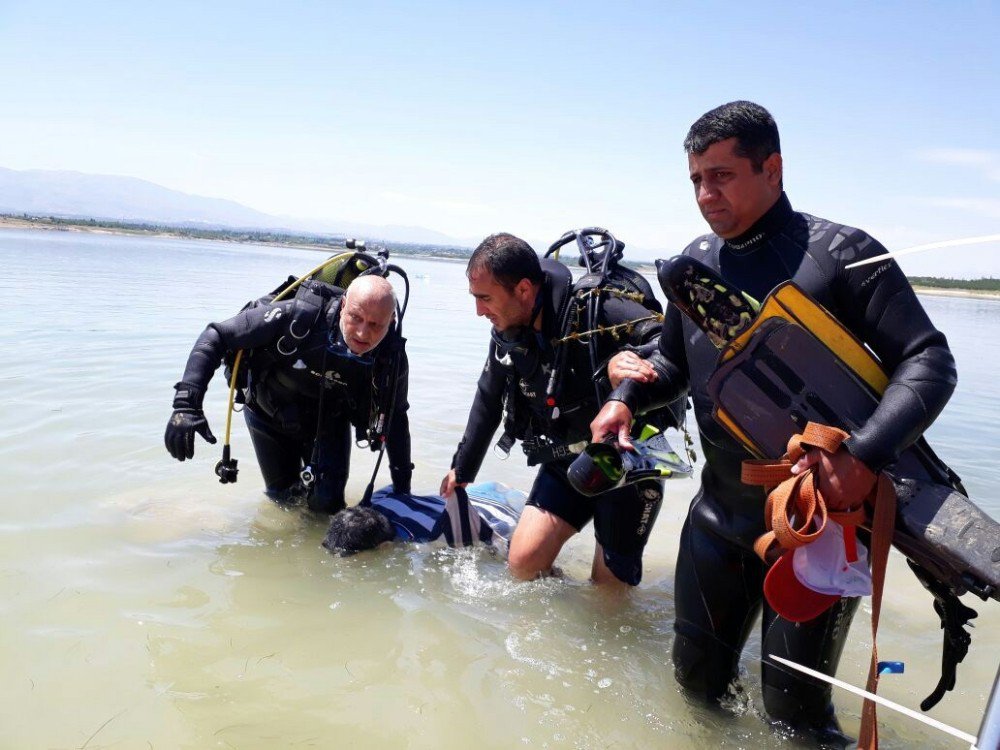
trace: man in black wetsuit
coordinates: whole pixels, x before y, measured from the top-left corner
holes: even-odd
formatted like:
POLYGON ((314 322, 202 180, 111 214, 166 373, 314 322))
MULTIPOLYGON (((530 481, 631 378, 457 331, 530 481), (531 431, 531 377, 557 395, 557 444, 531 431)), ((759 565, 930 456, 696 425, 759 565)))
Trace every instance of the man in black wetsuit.
MULTIPOLYGON (((702 116, 691 128, 684 143, 697 203, 713 233, 695 239, 684 252, 719 271, 727 281, 760 301, 779 283, 792 278, 876 353, 892 379, 873 416, 833 455, 814 449, 800 463, 802 468, 818 463, 820 488, 833 510, 857 507, 873 485, 875 475, 921 435, 945 405, 956 384, 955 365, 943 334, 935 330, 895 260, 846 271, 845 264, 884 253, 884 247, 863 231, 794 211, 782 187, 782 164, 777 127, 766 109, 749 102, 730 102, 702 116)), ((676 634, 673 657, 677 679, 690 693, 714 702, 726 693, 737 672, 739 655, 762 603, 762 583, 767 569, 751 548, 755 538, 764 532, 762 489, 741 484, 740 469, 749 454, 714 418, 706 384, 718 360, 718 350, 690 320, 670 305, 656 353, 644 361, 633 355, 621 355, 609 366, 613 384, 623 378, 592 425, 594 440, 613 432, 626 444, 632 416, 689 386, 705 455, 701 486, 692 503, 683 528, 676 572, 676 634)), ((763 602, 762 653, 779 655, 833 675, 859 600, 845 598, 814 620, 798 625, 782 620, 763 602)), ((775 719, 836 736, 830 687, 764 662, 761 667, 765 709, 775 719)))
POLYGON ((211 377, 227 355, 243 349, 250 375, 244 413, 269 497, 280 503, 295 503, 305 494, 310 510, 332 514, 345 507, 344 491, 349 471, 352 425, 365 437, 372 428, 384 431, 393 485, 398 492, 409 492, 412 470, 407 409, 408 367, 403 340, 394 330, 395 298, 390 283, 380 276, 368 275, 355 279, 346 291, 316 281, 307 291, 318 309, 306 324, 298 313, 303 293, 277 303, 253 305, 227 321, 209 324, 194 346, 181 381, 175 387, 174 411, 166 427, 165 445, 173 457, 182 461, 193 456, 195 432, 211 443, 216 443, 202 411, 202 401, 211 377), (388 377, 398 357, 398 382, 393 393, 388 377), (299 479, 304 467, 310 467, 314 482, 303 485, 299 479), (391 411, 391 423, 379 427, 374 422, 391 411))
MULTIPOLYGON (((592 569, 594 582, 636 585, 640 582, 642 552, 663 498, 659 481, 645 481, 591 499, 573 490, 565 473, 574 456, 563 449, 588 440, 590 422, 599 407, 587 345, 576 341, 553 343, 567 334, 560 330, 563 307, 571 303, 572 277, 568 268, 554 260, 540 260, 527 243, 507 233, 488 236, 475 251, 467 267, 470 292, 476 300, 476 311, 493 324, 492 340, 464 434, 439 493, 444 496, 474 480, 506 409, 505 433, 526 442, 528 457, 542 464, 510 544, 508 564, 513 575, 525 581, 549 572, 562 546, 593 518, 597 543, 592 569), (566 347, 556 408, 546 402, 546 387, 561 348, 566 347)), ((642 320, 619 331, 620 341, 608 334, 598 335, 598 356, 601 363, 627 344, 643 344, 658 336, 659 324, 650 319, 650 311, 630 299, 602 298, 598 323, 607 326, 642 320)))

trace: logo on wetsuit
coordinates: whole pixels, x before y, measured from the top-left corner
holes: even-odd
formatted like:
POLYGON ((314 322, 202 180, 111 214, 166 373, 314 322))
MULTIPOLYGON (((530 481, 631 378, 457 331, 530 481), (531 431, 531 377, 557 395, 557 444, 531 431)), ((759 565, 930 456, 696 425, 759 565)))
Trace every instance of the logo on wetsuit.
POLYGON ((339 385, 346 386, 347 384, 342 378, 339 372, 335 370, 327 370, 325 375, 310 368, 309 371, 312 376, 325 380, 327 385, 339 385))
POLYGON ((741 243, 737 243, 730 240, 726 240, 726 244, 728 244, 730 248, 737 250, 745 249, 758 242, 764 238, 764 233, 759 233, 741 243))
POLYGON ((879 276, 888 270, 892 266, 892 261, 889 261, 880 266, 867 278, 861 283, 861 288, 864 288, 872 282, 876 280, 879 276))
POLYGON ((642 490, 642 495, 646 500, 636 533, 637 536, 644 536, 649 526, 650 520, 657 503, 662 497, 661 493, 657 487, 648 487, 642 490))
POLYGON ((522 393, 526 398, 531 399, 535 399, 537 394, 536 391, 531 388, 531 384, 526 380, 522 378, 523 379, 519 379, 519 387, 522 393))

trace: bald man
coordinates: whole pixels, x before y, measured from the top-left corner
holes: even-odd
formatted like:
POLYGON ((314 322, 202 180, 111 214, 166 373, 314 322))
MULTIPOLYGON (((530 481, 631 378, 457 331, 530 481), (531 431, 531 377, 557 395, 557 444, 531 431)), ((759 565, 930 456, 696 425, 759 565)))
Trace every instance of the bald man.
POLYGON ((396 299, 391 284, 380 276, 370 275, 355 278, 346 291, 317 281, 306 281, 290 299, 274 303, 261 299, 225 322, 209 324, 195 344, 179 383, 165 434, 166 450, 180 462, 193 457, 195 432, 215 444, 202 408, 205 391, 218 365, 242 349, 249 377, 244 390, 244 413, 269 498, 282 505, 305 503, 311 511, 332 514, 345 507, 344 492, 349 472, 352 426, 359 442, 368 442, 375 451, 385 440, 394 491, 409 493, 412 472, 407 399, 408 364, 403 340, 395 330, 396 299))

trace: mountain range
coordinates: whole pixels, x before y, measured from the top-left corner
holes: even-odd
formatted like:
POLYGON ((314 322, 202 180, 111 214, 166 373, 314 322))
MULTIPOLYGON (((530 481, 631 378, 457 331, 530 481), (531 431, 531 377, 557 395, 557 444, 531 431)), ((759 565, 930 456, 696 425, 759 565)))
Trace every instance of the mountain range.
POLYGON ((39 170, 14 170, 0 167, 0 213, 7 214, 105 220, 129 223, 149 223, 208 228, 247 229, 333 234, 376 240, 465 247, 471 243, 423 227, 391 225, 372 225, 355 222, 314 220, 271 215, 230 200, 189 194, 133 177, 90 174, 71 171, 39 170))

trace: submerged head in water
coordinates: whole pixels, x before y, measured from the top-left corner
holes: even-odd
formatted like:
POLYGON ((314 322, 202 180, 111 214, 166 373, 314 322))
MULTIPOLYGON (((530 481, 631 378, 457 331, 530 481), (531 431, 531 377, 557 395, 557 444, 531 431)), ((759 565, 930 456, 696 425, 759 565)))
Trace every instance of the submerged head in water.
POLYGON ((374 548, 385 542, 395 538, 395 531, 389 519, 377 510, 369 506, 357 506, 343 509, 332 517, 323 545, 330 551, 346 555, 374 548))

